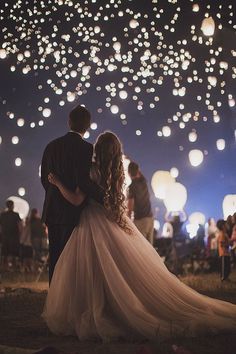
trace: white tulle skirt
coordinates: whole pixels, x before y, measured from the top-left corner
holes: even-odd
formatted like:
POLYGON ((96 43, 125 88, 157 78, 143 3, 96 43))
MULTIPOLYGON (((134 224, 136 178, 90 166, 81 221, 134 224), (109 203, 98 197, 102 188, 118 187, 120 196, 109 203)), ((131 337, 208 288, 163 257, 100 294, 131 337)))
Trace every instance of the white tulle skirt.
POLYGON ((193 336, 204 334, 236 331, 236 305, 207 297, 198 293, 184 284, 176 277, 170 273, 155 250, 146 240, 127 217, 127 222, 132 230, 132 234, 126 234, 119 226, 107 219, 103 207, 95 203, 91 203, 82 213, 80 225, 75 228, 68 242, 57 263, 47 297, 43 316, 52 332, 65 335, 77 335, 80 340, 99 338, 106 340, 116 339, 121 337, 132 338, 153 338, 162 339, 178 335, 183 336, 193 336))

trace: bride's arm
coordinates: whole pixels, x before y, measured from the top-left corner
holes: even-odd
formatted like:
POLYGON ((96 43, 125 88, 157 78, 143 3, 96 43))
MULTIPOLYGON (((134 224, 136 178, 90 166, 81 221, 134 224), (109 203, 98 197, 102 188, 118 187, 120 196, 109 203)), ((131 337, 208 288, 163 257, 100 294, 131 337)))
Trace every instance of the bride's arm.
POLYGON ((49 173, 48 178, 49 182, 57 187, 60 191, 64 198, 72 204, 76 206, 81 205, 85 198, 85 194, 81 191, 79 187, 77 187, 75 192, 73 192, 66 188, 58 178, 58 177, 51 173, 49 173))

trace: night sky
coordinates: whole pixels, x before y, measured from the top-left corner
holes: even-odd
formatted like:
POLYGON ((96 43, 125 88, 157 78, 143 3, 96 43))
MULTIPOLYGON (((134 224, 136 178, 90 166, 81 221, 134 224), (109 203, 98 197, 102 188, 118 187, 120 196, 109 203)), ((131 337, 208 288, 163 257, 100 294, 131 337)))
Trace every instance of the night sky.
POLYGON ((39 168, 43 151, 49 141, 66 133, 68 113, 77 104, 84 104, 92 113, 92 122, 97 124, 97 130, 90 129, 88 140, 93 143, 101 132, 108 129, 114 132, 121 138, 125 155, 139 164, 149 183, 153 207, 157 218, 162 220, 165 210, 162 201, 156 199, 151 189, 151 177, 156 170, 169 170, 175 166, 180 172, 176 180, 186 187, 188 194, 185 210, 188 215, 198 210, 208 217, 222 217, 222 202, 225 194, 236 194, 235 134, 236 124, 236 11, 232 1, 202 1, 194 2, 189 0, 101 1, 90 0, 81 2, 61 0, 53 1, 1 1, 0 8, 0 83, 0 207, 4 206, 5 199, 11 195, 17 196, 19 187, 26 189, 24 197, 32 207, 41 209, 44 195, 39 176, 39 168), (191 149, 200 149, 204 155, 204 161, 196 168, 191 165, 188 156, 191 149), (215 24, 214 35, 206 36, 201 29, 202 21, 211 16, 215 24), (218 151, 216 143, 218 139, 225 139, 225 148, 218 151), (196 133, 196 142, 189 142, 190 132, 196 133), (15 158, 21 158, 21 166, 15 166, 15 158), (20 138, 17 144, 12 144, 12 137, 20 138))

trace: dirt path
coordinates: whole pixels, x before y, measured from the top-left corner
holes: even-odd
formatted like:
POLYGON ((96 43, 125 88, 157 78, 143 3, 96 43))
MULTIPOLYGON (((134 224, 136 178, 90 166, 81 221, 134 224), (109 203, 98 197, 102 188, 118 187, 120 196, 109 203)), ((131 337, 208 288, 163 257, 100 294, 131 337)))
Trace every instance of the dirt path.
MULTIPOLYGON (((50 333, 45 324, 40 316, 42 312, 47 290, 47 282, 35 283, 13 283, 5 281, 0 288, 0 344, 17 347, 37 349, 49 346, 53 346, 59 348, 67 353, 90 354, 135 354, 139 352, 139 354, 173 354, 172 345, 174 344, 181 345, 192 353, 200 354, 232 354, 236 353, 236 335, 224 335, 215 337, 207 338, 184 339, 172 340, 159 344, 148 343, 144 344, 119 342, 103 344, 98 342, 80 342, 74 337, 58 337, 50 333)), ((185 282, 191 285, 198 290, 213 297, 227 300, 236 303, 236 273, 233 277, 233 282, 221 285, 216 276, 211 276, 189 277, 184 279, 185 282)))

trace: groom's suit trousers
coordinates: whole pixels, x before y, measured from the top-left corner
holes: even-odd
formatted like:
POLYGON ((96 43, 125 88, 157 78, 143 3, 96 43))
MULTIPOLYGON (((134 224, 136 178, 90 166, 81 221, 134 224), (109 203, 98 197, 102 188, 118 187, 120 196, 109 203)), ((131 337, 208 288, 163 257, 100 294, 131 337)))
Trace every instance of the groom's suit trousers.
POLYGON ((69 225, 61 224, 57 224, 53 225, 48 225, 48 229, 49 249, 49 253, 50 257, 49 262, 49 282, 50 284, 53 275, 54 269, 56 265, 58 259, 67 242, 70 237, 73 230, 75 226, 70 224, 69 225))

